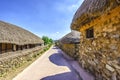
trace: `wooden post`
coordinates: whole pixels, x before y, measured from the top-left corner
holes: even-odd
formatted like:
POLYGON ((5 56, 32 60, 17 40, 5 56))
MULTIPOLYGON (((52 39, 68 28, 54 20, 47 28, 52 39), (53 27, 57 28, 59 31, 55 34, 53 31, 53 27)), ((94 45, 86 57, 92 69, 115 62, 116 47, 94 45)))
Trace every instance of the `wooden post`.
POLYGON ((12 51, 14 51, 14 44, 12 44, 12 51))
POLYGON ((31 48, 31 44, 29 44, 29 48, 31 48))
POLYGON ((8 49, 7 48, 7 43, 5 43, 5 51, 6 53, 8 49))
POLYGON ((0 43, 0 54, 2 54, 2 43, 0 43))
POLYGON ((29 47, 29 45, 26 45, 26 49, 30 48, 29 47))
POLYGON ((22 45, 20 46, 21 50, 23 50, 23 46, 22 45))
POLYGON ((16 45, 16 49, 18 52, 18 45, 16 45))
POLYGON ((26 45, 26 49, 28 49, 28 45, 26 45))
POLYGON ((12 50, 15 51, 17 50, 17 45, 13 44, 12 45, 12 50))
POLYGON ((32 44, 30 44, 30 48, 32 48, 32 44))
POLYGON ((27 45, 23 46, 26 48, 24 49, 27 49, 27 45))
POLYGON ((14 44, 12 44, 12 51, 14 51, 14 44))

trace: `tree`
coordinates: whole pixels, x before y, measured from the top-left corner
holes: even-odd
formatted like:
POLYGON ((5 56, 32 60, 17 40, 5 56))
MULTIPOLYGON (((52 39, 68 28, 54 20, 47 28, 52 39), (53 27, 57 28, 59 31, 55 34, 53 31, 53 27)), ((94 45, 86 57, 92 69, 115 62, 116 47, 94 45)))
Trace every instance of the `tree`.
POLYGON ((50 44, 54 43, 53 42, 53 40, 52 39, 47 37, 48 36, 43 36, 42 39, 43 40, 45 45, 50 44))
POLYGON ((53 41, 50 37, 49 42, 52 43, 53 43, 53 41))

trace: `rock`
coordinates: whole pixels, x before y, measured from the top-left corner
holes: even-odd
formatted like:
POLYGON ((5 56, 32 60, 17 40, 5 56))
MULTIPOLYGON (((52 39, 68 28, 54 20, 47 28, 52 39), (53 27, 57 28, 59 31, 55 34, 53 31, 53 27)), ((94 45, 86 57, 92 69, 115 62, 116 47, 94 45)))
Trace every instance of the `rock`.
POLYGON ((111 38, 114 38, 119 39, 120 37, 120 35, 118 34, 114 34, 116 35, 112 35, 111 38))
POLYGON ((116 64, 113 64, 113 65, 115 68, 120 70, 120 66, 116 64))
POLYGON ((99 61, 96 59, 94 59, 94 62, 97 64, 99 64, 99 61))
POLYGON ((93 40, 92 45, 96 46, 96 42, 94 41, 93 40))
POLYGON ((93 49, 90 47, 86 48, 91 51, 93 49))
POLYGON ((110 48, 113 50, 117 50, 117 46, 113 45, 110 45, 110 48))
POLYGON ((103 37, 106 37, 107 35, 107 33, 103 33, 103 37))
POLYGON ((106 65, 106 69, 107 69, 112 72, 114 72, 116 70, 107 64, 106 65))
POLYGON ((120 57, 117 58, 118 64, 120 64, 120 57))

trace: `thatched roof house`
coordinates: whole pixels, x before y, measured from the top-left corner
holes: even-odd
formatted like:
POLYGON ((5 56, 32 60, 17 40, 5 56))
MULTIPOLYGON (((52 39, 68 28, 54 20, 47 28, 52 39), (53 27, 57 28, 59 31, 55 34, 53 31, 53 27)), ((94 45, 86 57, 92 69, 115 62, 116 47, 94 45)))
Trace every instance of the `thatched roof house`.
POLYGON ((94 80, 120 80, 120 72, 119 74, 120 66, 120 0, 84 0, 83 4, 80 7, 75 14, 73 18, 73 20, 71 24, 71 29, 81 32, 80 45, 79 51, 80 49, 79 56, 79 62, 82 66, 82 67, 86 69, 93 74, 94 74, 96 79, 94 80))
POLYGON ((108 12, 115 8, 116 7, 120 5, 120 0, 84 0, 84 1, 75 14, 73 18, 73 20, 71 24, 71 29, 78 30, 79 30, 79 28, 85 24, 90 22, 92 20, 96 18, 97 18, 103 14, 107 13, 110 14, 108 12))
POLYGON ((76 59, 77 59, 79 50, 80 36, 80 32, 72 30, 71 32, 66 35, 62 38, 61 38, 59 42, 60 48, 70 56, 75 58, 76 59))
POLYGON ((72 30, 71 32, 64 36, 64 37, 60 39, 61 43, 62 43, 65 44, 63 43, 70 44, 79 43, 80 41, 80 32, 72 30))
POLYGON ((30 32, 15 25, 1 21, 0 22, 0 53, 4 52, 13 51, 25 49, 32 48, 36 46, 42 45, 44 42, 42 39, 30 32))
POLYGON ((30 44, 36 44, 43 43, 43 40, 37 36, 30 32, 17 26, 11 24, 1 21, 0 22, 0 43, 9 43, 21 45, 30 44))

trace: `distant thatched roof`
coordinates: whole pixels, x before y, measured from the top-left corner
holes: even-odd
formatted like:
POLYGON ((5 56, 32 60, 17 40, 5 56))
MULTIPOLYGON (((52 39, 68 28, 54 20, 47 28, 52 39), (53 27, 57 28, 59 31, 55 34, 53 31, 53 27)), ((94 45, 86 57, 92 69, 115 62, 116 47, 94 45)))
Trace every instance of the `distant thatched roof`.
POLYGON ((73 43, 79 43, 80 41, 80 32, 76 31, 73 31, 69 33, 62 38, 60 40, 61 43, 68 43, 66 44, 73 43))
POLYGON ((43 40, 37 36, 30 32, 17 26, 11 24, 1 21, 0 22, 0 43, 11 43, 20 45, 29 44, 36 44, 43 43, 43 40))
POLYGON ((118 6, 119 6, 120 2, 120 0, 84 0, 83 4, 81 5, 75 14, 71 25, 71 29, 77 30, 78 29, 83 25, 98 17, 114 8, 118 6))

